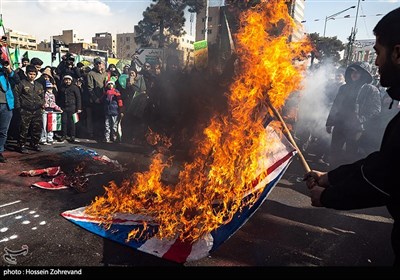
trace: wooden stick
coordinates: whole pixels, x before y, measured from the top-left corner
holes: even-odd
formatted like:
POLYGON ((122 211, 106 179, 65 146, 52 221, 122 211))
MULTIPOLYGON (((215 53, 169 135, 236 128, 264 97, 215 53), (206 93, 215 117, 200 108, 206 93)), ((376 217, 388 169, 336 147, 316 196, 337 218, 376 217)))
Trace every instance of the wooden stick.
POLYGON ((284 129, 284 131, 288 139, 295 148, 297 150, 301 163, 303 166, 306 172, 310 172, 311 170, 301 151, 297 145, 291 133, 281 115, 271 103, 268 99, 266 102, 266 103, 268 107, 272 110, 275 116, 281 123, 284 129))

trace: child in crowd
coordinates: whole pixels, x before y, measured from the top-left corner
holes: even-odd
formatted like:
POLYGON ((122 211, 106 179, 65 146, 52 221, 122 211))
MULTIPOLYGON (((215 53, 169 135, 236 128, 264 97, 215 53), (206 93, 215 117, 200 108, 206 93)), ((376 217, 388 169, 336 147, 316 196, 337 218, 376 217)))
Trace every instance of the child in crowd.
POLYGON ((105 118, 105 131, 104 135, 105 137, 104 141, 107 143, 111 143, 111 142, 120 140, 117 135, 118 126, 118 122, 123 116, 123 109, 124 109, 122 100, 121 95, 119 91, 115 89, 115 83, 112 81, 108 81, 106 85, 106 89, 102 98, 104 106, 105 118))
POLYGON ((52 129, 49 132, 48 121, 48 115, 51 114, 56 114, 52 112, 57 112, 62 113, 62 111, 60 107, 56 104, 56 99, 53 90, 54 86, 48 79, 45 84, 46 84, 45 99, 45 110, 42 116, 43 116, 43 125, 41 138, 40 142, 41 144, 50 145, 53 143, 53 138, 54 134, 52 129))
POLYGON ((44 108, 44 90, 42 84, 35 80, 37 77, 38 71, 36 67, 32 65, 28 65, 26 68, 26 76, 15 88, 15 108, 19 108, 21 117, 20 132, 17 150, 21 153, 29 153, 25 146, 28 134, 30 132, 31 140, 31 148, 36 151, 43 151, 39 145, 42 128, 42 112, 44 108))

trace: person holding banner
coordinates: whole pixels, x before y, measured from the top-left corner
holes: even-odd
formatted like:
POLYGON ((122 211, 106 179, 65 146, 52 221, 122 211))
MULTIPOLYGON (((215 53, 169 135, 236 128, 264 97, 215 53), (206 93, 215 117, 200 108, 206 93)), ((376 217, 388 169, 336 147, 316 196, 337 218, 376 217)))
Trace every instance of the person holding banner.
POLYGON ((45 110, 43 114, 43 126, 40 144, 48 145, 52 145, 53 141, 53 137, 54 135, 53 131, 61 130, 61 113, 63 112, 60 107, 56 104, 56 100, 55 96, 53 92, 54 85, 50 81, 46 81, 45 102, 45 110))
MULTIPOLYGON (((360 209, 372 207, 386 206, 394 221, 391 237, 392 245, 395 256, 394 266, 400 267, 400 191, 398 173, 400 166, 400 112, 387 124, 383 137, 380 149, 353 163, 340 166, 328 172, 322 172, 313 170, 305 174, 304 179, 310 192, 312 206, 331 208, 339 210, 345 210, 360 209)), ((374 48, 377 55, 375 64, 379 69, 381 86, 388 88, 387 92, 393 100, 400 100, 400 7, 383 16, 373 30, 376 40, 374 48)))

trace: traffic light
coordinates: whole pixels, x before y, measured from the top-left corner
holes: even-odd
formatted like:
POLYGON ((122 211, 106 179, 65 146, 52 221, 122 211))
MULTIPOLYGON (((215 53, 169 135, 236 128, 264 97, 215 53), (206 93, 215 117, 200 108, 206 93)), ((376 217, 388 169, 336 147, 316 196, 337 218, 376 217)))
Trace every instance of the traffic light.
POLYGON ((62 46, 63 42, 59 40, 53 39, 52 42, 52 48, 51 57, 52 61, 55 61, 56 60, 56 56, 60 51, 60 47, 62 46))

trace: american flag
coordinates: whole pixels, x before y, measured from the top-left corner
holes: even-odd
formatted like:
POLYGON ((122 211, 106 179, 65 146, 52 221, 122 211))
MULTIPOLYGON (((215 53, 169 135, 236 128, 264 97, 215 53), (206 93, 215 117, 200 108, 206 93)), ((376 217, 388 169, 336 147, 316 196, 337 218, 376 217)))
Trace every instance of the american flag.
MULTIPOLYGON (((223 243, 229 239, 237 230, 239 230, 264 202, 268 195, 281 178, 291 162, 293 157, 296 153, 295 149, 284 136, 279 136, 269 124, 266 129, 270 131, 269 136, 280 138, 279 145, 274 145, 274 151, 268 154, 268 158, 259 174, 253 181, 254 190, 262 189, 263 191, 254 204, 242 208, 240 212, 238 211, 228 223, 222 225, 217 229, 209 233, 192 243, 188 242, 183 242, 178 239, 160 239, 155 236, 157 232, 158 225, 154 223, 152 218, 144 215, 136 214, 120 213, 115 215, 111 223, 111 227, 106 229, 100 222, 98 218, 85 214, 85 207, 83 207, 61 213, 61 215, 75 224, 95 234, 146 253, 165 259, 179 263, 198 260, 207 256, 218 248, 223 243), (143 234, 141 238, 126 241, 129 232, 136 228, 141 231, 144 227, 146 223, 146 234, 143 234)), ((243 197, 243 201, 248 199, 254 193, 252 192, 243 197)))

